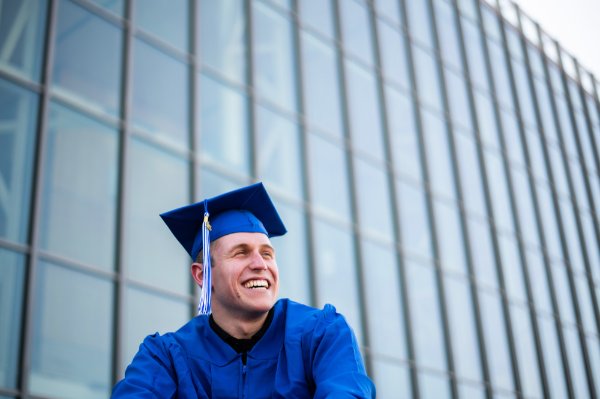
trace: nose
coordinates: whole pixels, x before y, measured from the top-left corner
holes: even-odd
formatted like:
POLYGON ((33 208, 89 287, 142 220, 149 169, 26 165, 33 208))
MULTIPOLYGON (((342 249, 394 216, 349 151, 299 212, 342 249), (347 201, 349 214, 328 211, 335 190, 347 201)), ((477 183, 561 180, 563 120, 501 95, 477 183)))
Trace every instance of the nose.
POLYGON ((254 252, 252 257, 250 266, 252 269, 261 270, 266 270, 267 268, 267 264, 265 260, 257 250, 256 252, 254 252))

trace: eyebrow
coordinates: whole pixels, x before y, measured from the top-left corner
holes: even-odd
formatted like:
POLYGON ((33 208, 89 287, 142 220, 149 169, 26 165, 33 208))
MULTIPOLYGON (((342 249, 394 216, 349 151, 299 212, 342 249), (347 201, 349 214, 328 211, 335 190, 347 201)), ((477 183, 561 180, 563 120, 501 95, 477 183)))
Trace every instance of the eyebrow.
MULTIPOLYGON (((243 242, 235 245, 229 249, 229 250, 225 253, 230 254, 236 250, 239 249, 243 248, 245 249, 250 247, 250 245, 246 243, 243 242)), ((275 253, 275 248, 271 245, 267 243, 264 243, 259 246, 260 250, 268 249, 275 253)))

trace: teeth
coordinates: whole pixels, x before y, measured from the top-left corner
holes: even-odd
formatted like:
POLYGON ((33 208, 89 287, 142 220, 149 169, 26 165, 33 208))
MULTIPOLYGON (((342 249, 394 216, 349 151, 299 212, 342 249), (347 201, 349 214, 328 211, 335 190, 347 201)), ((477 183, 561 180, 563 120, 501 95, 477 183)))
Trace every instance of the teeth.
POLYGON ((267 288, 268 286, 268 282, 265 280, 250 280, 244 284, 245 288, 252 288, 263 287, 267 288))

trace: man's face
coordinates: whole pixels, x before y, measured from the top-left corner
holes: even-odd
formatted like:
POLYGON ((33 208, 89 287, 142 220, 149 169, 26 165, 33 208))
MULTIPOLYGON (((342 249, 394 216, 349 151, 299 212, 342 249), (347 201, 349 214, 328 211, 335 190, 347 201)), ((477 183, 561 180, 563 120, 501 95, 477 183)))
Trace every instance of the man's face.
POLYGON ((242 319, 251 319, 268 312, 275 303, 278 293, 278 270, 275 258, 275 252, 268 237, 261 233, 234 233, 222 237, 215 241, 211 248, 212 262, 212 309, 214 313, 220 313, 221 317, 230 317, 242 319))

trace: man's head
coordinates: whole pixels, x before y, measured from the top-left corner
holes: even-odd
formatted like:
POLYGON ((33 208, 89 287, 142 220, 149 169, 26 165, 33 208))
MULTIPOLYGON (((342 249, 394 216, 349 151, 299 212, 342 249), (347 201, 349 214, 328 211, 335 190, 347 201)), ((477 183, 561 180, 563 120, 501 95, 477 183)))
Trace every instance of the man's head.
POLYGON ((192 273, 197 282, 202 286, 201 313, 210 313, 212 287, 215 293, 216 306, 229 306, 236 302, 224 297, 226 291, 238 298, 238 302, 243 308, 251 302, 255 302, 257 310, 269 302, 273 305, 278 289, 278 277, 274 254, 269 238, 285 234, 287 231, 261 182, 253 185, 236 190, 190 205, 161 214, 163 219, 173 234, 196 262, 192 265, 192 273), (263 284, 267 282, 268 288, 247 288, 240 284, 263 284), (240 257, 240 252, 233 256, 240 248, 246 251, 247 258, 240 257), (197 258, 202 251, 203 260, 198 263, 197 258), (232 268, 220 267, 221 264, 232 265, 232 268), (215 261, 214 268, 210 267, 211 258, 215 261), (212 273, 216 274, 214 280, 210 277, 212 273), (233 280, 239 284, 234 287, 233 280), (219 290, 220 286, 228 290, 219 290))

